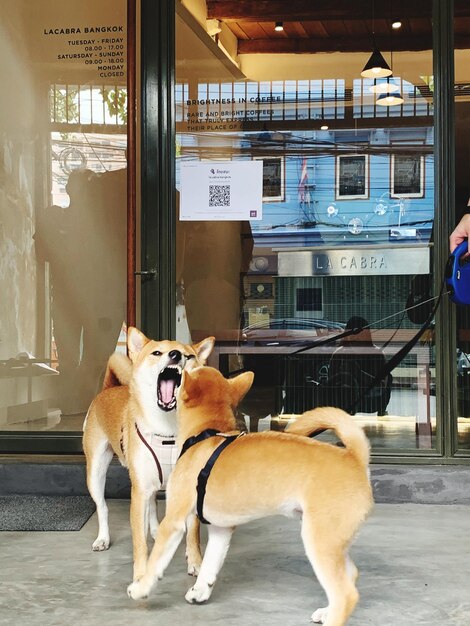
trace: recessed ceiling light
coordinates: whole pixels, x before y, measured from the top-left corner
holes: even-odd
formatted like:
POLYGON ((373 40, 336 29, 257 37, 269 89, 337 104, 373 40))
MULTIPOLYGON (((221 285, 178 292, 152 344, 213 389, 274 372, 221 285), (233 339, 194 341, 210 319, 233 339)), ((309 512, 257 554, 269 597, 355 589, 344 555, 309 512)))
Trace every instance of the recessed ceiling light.
POLYGON ((328 130, 329 126, 328 128, 328 125, 322 125, 320 128, 320 129, 326 131, 324 130, 328 130))
POLYGON ((402 27, 402 23, 401 20, 397 19, 392 22, 392 28, 396 30, 401 28, 402 27))
POLYGON ((284 22, 279 21, 275 23, 274 31, 282 31, 284 30, 283 23, 284 22))

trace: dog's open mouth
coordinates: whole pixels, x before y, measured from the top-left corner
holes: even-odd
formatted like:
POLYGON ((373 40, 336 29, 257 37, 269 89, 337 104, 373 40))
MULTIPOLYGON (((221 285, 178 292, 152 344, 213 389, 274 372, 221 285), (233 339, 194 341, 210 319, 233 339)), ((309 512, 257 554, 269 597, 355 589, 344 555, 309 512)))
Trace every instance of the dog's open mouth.
POLYGON ((160 408, 165 411, 173 410, 176 406, 176 391, 181 382, 181 369, 176 366, 168 366, 161 371, 158 377, 157 386, 157 401, 160 408))

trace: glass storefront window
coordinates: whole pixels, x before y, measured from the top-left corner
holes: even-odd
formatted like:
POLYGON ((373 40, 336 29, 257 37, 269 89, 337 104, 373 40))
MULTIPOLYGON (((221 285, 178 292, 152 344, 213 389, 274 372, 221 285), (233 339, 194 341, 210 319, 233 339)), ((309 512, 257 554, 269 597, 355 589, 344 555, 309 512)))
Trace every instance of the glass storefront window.
MULTIPOLYGON (((275 17, 265 2, 262 16, 224 15, 225 3, 186 0, 176 4, 176 76, 173 113, 176 124, 176 324, 178 340, 195 341, 213 333, 218 339, 211 363, 228 375, 247 368, 256 371, 255 385, 239 409, 240 423, 253 430, 281 428, 303 410, 329 402, 345 407, 365 427, 375 451, 409 456, 462 453, 468 456, 468 365, 470 352, 467 308, 455 307, 458 331, 439 329, 437 347, 433 324, 413 349, 374 390, 367 389, 372 376, 418 331, 438 293, 436 259, 445 256, 443 228, 433 224, 453 225, 452 208, 437 199, 452 182, 440 164, 442 145, 451 142, 440 126, 448 97, 442 70, 447 60, 445 10, 431 16, 432 2, 401 8, 402 28, 392 31, 391 4, 376 0, 373 17, 364 9, 339 15, 312 3, 301 16, 286 4, 283 31, 274 31, 275 17), (374 38, 393 74, 382 79, 362 75, 372 51, 374 38), (457 373, 457 412, 443 410, 451 374, 443 371, 442 360, 451 359, 457 373), (439 35, 433 61, 432 27, 439 35), (352 326, 360 332, 343 337, 352 326)), ((29 442, 26 451, 47 438, 53 449, 79 450, 80 431, 87 406, 99 388, 106 361, 113 349, 125 351, 127 150, 126 13, 132 2, 68 3, 1 0, 0 46, 3 54, 0 135, 0 281, 0 439, 4 450, 13 451, 10 441, 29 442)), ((469 119, 466 111, 468 31, 466 3, 455 1, 455 221, 468 209, 469 193, 466 172, 469 119)), ((172 222, 165 213, 162 232, 155 234, 155 210, 170 211, 167 187, 155 184, 156 172, 148 170, 152 191, 143 200, 142 224, 151 224, 146 242, 157 249, 158 271, 166 272, 174 244, 165 238, 172 222)), ((162 328, 168 327, 164 298, 167 283, 163 279, 142 288, 142 324, 162 313, 162 328), (158 299, 146 295, 158 284, 158 299)), ((156 49, 142 42, 142 68, 154 67, 156 49)), ((142 116, 143 136, 155 112, 150 108, 142 116)), ((166 87, 172 73, 149 77, 166 87)), ((164 147, 158 167, 159 176, 168 165, 164 147)), ((146 149, 163 150, 152 137, 146 149)))
POLYGON ((350 411, 366 430, 375 449, 431 450, 436 447, 434 334, 431 329, 392 372, 372 390, 367 387, 386 361, 411 339, 430 312, 426 305, 404 310, 432 295, 432 260, 434 205, 434 152, 433 73, 431 4, 417 20, 402 7, 402 30, 392 32, 389 3, 376 2, 376 23, 346 13, 341 21, 326 14, 319 19, 313 2, 311 18, 298 22, 286 10, 284 34, 277 35, 267 18, 234 21, 217 15, 217 30, 210 34, 192 20, 187 8, 179 6, 176 18, 176 76, 177 186, 180 218, 177 229, 177 332, 180 339, 196 341, 212 333, 218 338, 212 362, 227 374, 246 368, 255 371, 255 383, 239 410, 240 419, 250 430, 281 429, 297 414, 316 406, 334 404, 350 411), (373 32, 394 74, 388 79, 363 78, 360 73, 370 57, 373 32), (235 168, 245 163, 244 179, 238 180, 235 168), (335 340, 353 327, 361 332, 335 340), (340 38, 344 52, 336 52, 340 38))
POLYGON ((34 3, 1 1, 0 37, 1 62, 0 183, 1 298, 0 307, 0 431, 11 433, 81 432, 83 418, 93 396, 98 392, 108 356, 122 340, 126 310, 126 126, 127 110, 126 75, 126 1, 65 3, 43 0, 34 3))

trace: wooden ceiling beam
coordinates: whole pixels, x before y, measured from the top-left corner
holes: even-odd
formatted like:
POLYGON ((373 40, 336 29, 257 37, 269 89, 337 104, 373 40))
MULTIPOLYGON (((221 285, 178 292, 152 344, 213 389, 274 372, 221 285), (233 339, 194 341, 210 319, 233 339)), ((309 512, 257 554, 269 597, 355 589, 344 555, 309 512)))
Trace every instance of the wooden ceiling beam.
MULTIPOLYGON (((301 53, 305 54, 310 53, 347 52, 371 52, 371 41, 369 36, 352 40, 301 38, 277 39, 257 39, 238 41, 238 54, 264 54, 301 53)), ((393 52, 432 50, 432 36, 416 36, 401 42, 395 40, 393 52)), ((456 34, 454 40, 455 49, 470 49, 470 35, 460 35, 456 34)), ((390 50, 390 43, 377 41, 378 47, 384 54, 390 50)))
MULTIPOLYGON (((234 21, 298 21, 319 20, 323 21, 334 20, 371 20, 371 0, 356 0, 352 6, 350 0, 291 0, 287 2, 283 0, 207 0, 208 18, 227 22, 234 21)), ((427 0, 407 0, 405 8, 399 17, 403 19, 414 18, 431 17, 431 3, 427 0)), ((375 10, 375 19, 390 19, 390 7, 388 3, 377 3, 375 10)), ((455 17, 465 17, 470 16, 470 3, 464 3, 460 2, 455 5, 455 17)))
MULTIPOLYGON (((256 54, 305 53, 354 52, 371 52, 371 40, 369 36, 352 40, 308 38, 264 39, 240 40, 238 44, 238 54, 256 54)), ((430 33, 429 36, 418 36, 405 40, 401 46, 399 41, 394 42, 394 52, 401 51, 419 51, 432 49, 432 38, 430 33)), ((464 42, 455 41, 455 48, 468 48, 470 44, 470 37, 466 36, 464 42)), ((380 39, 376 41, 383 54, 390 50, 390 43, 384 43, 381 47, 380 39)))

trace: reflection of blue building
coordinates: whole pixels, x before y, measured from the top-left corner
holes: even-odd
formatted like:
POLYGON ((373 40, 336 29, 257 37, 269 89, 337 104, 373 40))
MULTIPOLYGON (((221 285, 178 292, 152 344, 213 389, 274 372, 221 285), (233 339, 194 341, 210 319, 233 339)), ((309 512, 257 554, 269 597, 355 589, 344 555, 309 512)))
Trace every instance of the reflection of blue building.
POLYGON ((403 241, 429 242, 434 210, 434 169, 432 128, 410 128, 386 131, 382 129, 354 131, 305 131, 297 135, 277 133, 270 152, 268 142, 264 143, 267 159, 278 158, 284 170, 279 184, 282 188, 281 200, 271 201, 265 197, 262 222, 251 222, 256 243, 265 246, 276 245, 359 245, 403 241))

